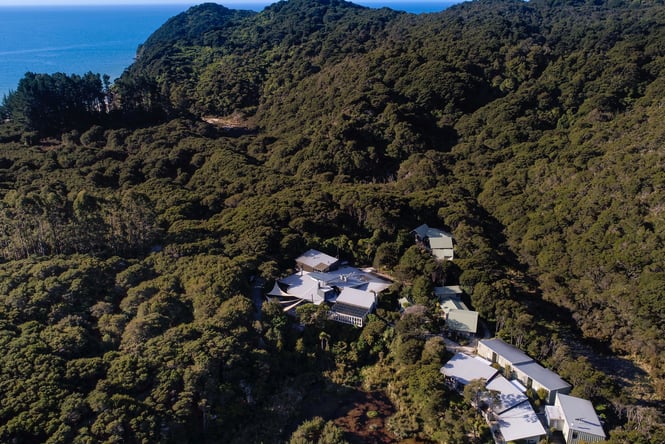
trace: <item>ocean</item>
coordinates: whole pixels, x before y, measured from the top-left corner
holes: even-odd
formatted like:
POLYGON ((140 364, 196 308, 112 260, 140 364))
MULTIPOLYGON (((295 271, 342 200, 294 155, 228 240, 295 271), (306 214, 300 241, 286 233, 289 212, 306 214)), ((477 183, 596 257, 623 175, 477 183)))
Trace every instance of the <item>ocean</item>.
MULTIPOLYGON (((47 73, 63 72, 67 74, 83 74, 89 71, 109 75, 112 80, 117 79, 132 62, 138 46, 169 18, 187 9, 198 2, 186 4, 150 6, 146 5, 86 6, 10 6, 0 7, 0 99, 10 91, 15 89, 26 72, 47 73)), ((361 5, 372 7, 386 7, 413 13, 424 13, 440 11, 460 1, 383 1, 372 0, 354 2, 361 5)), ((274 1, 249 0, 245 3, 229 3, 229 8, 259 11, 274 1)))

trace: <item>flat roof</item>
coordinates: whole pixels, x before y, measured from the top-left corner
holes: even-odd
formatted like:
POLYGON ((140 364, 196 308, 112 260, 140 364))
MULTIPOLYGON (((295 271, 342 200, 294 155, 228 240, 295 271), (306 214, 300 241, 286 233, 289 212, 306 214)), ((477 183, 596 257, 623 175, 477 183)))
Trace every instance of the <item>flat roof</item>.
POLYGON ((559 375, 552 371, 533 361, 514 365, 514 369, 519 370, 536 382, 537 382, 549 391, 554 391, 572 387, 571 385, 562 379, 559 375))
POLYGON ((498 424, 500 430, 503 437, 506 442, 515 441, 546 435, 545 429, 531 406, 530 402, 523 402, 497 416, 498 424))
POLYGON ((345 287, 337 297, 336 304, 342 304, 361 308, 368 310, 372 308, 376 301, 374 293, 349 287, 345 287))
POLYGON ((444 296, 439 299, 439 303, 442 310, 447 313, 452 310, 468 310, 468 308, 460 299, 456 297, 452 297, 444 296))
POLYGON ((453 378, 463 385, 467 384, 473 380, 480 379, 484 379, 488 381, 497 374, 498 370, 492 367, 487 361, 481 360, 463 353, 456 353, 439 371, 446 376, 453 378))
POLYGON ((513 365, 533 361, 533 359, 517 348, 511 345, 506 343, 500 339, 496 338, 492 339, 485 339, 478 342, 482 344, 513 365))
POLYGON ((563 414, 559 406, 550 405, 546 405, 545 408, 545 413, 548 420, 548 422, 550 422, 554 420, 564 420, 563 414))
POLYGON ((528 400, 528 397, 516 387, 509 380, 499 374, 491 380, 485 387, 489 390, 493 390, 499 392, 499 396, 500 404, 494 407, 493 409, 495 413, 499 414, 508 410, 528 400))
POLYGON ((319 251, 314 249, 311 249, 306 252, 296 259, 296 262, 304 264, 312 268, 326 268, 335 263, 338 262, 338 259, 319 251))
POLYGON ((577 431, 591 434, 605 438, 606 436, 601 423, 591 402, 585 399, 557 393, 558 403, 561 409, 563 415, 570 428, 577 431))

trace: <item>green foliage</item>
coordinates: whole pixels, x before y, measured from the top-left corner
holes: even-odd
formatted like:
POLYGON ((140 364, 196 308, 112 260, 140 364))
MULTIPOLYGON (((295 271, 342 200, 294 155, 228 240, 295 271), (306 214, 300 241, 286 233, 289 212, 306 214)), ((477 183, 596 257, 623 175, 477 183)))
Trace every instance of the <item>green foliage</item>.
MULTIPOLYGON (((1 109, 0 144, 0 442, 265 442, 290 439, 282 431, 312 415, 299 412, 309 381, 350 384, 386 391, 398 411, 387 423, 396 437, 450 442, 481 441, 488 436, 484 422, 460 397, 448 391, 438 370, 447 357, 432 310, 432 286, 460 284, 491 330, 555 369, 574 386, 574 393, 605 407, 608 430, 614 442, 662 442, 662 412, 645 406, 659 405, 665 392, 664 316, 663 133, 663 8, 653 3, 471 1, 437 14, 414 15, 359 7, 344 1, 292 0, 270 6, 260 13, 233 11, 214 4, 201 5, 169 21, 141 47, 137 61, 109 91, 95 74, 81 76, 28 74, 1 109), (295 257, 311 246, 336 253, 341 259, 393 272, 401 282, 380 296, 378 311, 361 330, 328 322, 322 307, 304 306, 297 310, 305 331, 299 332, 277 304, 265 304, 259 314, 252 303, 258 275, 269 281, 289 272, 295 257), (414 244, 410 231, 423 222, 453 232, 456 260, 443 264, 414 244), (397 298, 408 295, 429 310, 397 314, 397 298), (99 94, 110 94, 113 113, 101 119, 105 98, 99 94), (223 117, 217 127, 200 118, 223 117)), ((328 423, 316 421, 303 428, 302 440, 342 439, 328 423)))
POLYGON ((311 420, 303 422, 291 436, 289 443, 292 444, 344 444, 348 442, 343 437, 343 433, 330 421, 325 421, 320 417, 316 417, 311 420))
POLYGON ((25 125, 27 128, 35 130, 42 134, 57 134, 67 129, 84 127, 106 112, 105 95, 100 75, 89 72, 82 76, 74 74, 70 76, 63 73, 47 74, 36 74, 29 71, 20 81, 16 90, 11 92, 3 99, 3 109, 7 117, 25 125))

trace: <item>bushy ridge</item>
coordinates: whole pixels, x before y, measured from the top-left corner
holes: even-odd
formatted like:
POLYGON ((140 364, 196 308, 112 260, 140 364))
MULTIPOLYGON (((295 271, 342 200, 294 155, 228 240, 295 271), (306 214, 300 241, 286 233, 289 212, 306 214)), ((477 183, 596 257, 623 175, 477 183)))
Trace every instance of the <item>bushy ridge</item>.
MULTIPOLYGON (((593 400, 614 442, 663 442, 665 254, 663 120, 665 10, 656 2, 475 1, 435 14, 416 15, 360 7, 341 0, 290 0, 254 14, 205 3, 171 19, 140 48, 136 63, 97 100, 115 111, 107 115, 98 104, 84 119, 62 120, 54 127, 32 127, 20 102, 32 83, 70 84, 63 76, 30 75, 3 106, 0 154, 0 257, 0 441, 40 442, 340 442, 355 436, 341 433, 323 413, 304 411, 315 394, 343 398, 351 386, 388 393, 397 410, 387 426, 395 438, 417 437, 444 442, 481 442, 488 437, 482 419, 444 385, 438 370, 448 356, 440 340, 431 292, 433 285, 461 284, 491 330, 553 369, 574 386, 573 394, 593 400), (298 310, 305 329, 298 332, 276 304, 266 304, 258 315, 252 303, 261 286, 288 272, 299 253, 314 247, 361 265, 372 265, 397 277, 400 282, 380 298, 379 310, 361 331, 334 324, 310 306, 298 310), (439 263, 413 245, 409 231, 424 222, 451 231, 456 238, 455 262, 439 263), (397 299, 405 295, 427 307, 423 313, 397 314, 397 299)), ((80 78, 98 84, 100 76, 80 78)))

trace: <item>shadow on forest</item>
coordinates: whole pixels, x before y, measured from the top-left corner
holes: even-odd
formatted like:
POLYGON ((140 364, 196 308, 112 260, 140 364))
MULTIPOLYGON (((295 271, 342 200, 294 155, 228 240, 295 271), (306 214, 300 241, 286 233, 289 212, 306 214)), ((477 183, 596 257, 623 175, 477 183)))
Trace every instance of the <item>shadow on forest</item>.
POLYGON ((327 382, 314 384, 309 387, 307 393, 302 402, 298 422, 291 425, 286 435, 289 436, 302 422, 318 416, 328 421, 333 421, 344 433, 345 437, 351 444, 374 443, 394 443, 399 441, 387 430, 387 419, 397 411, 384 392, 367 392, 327 382))

